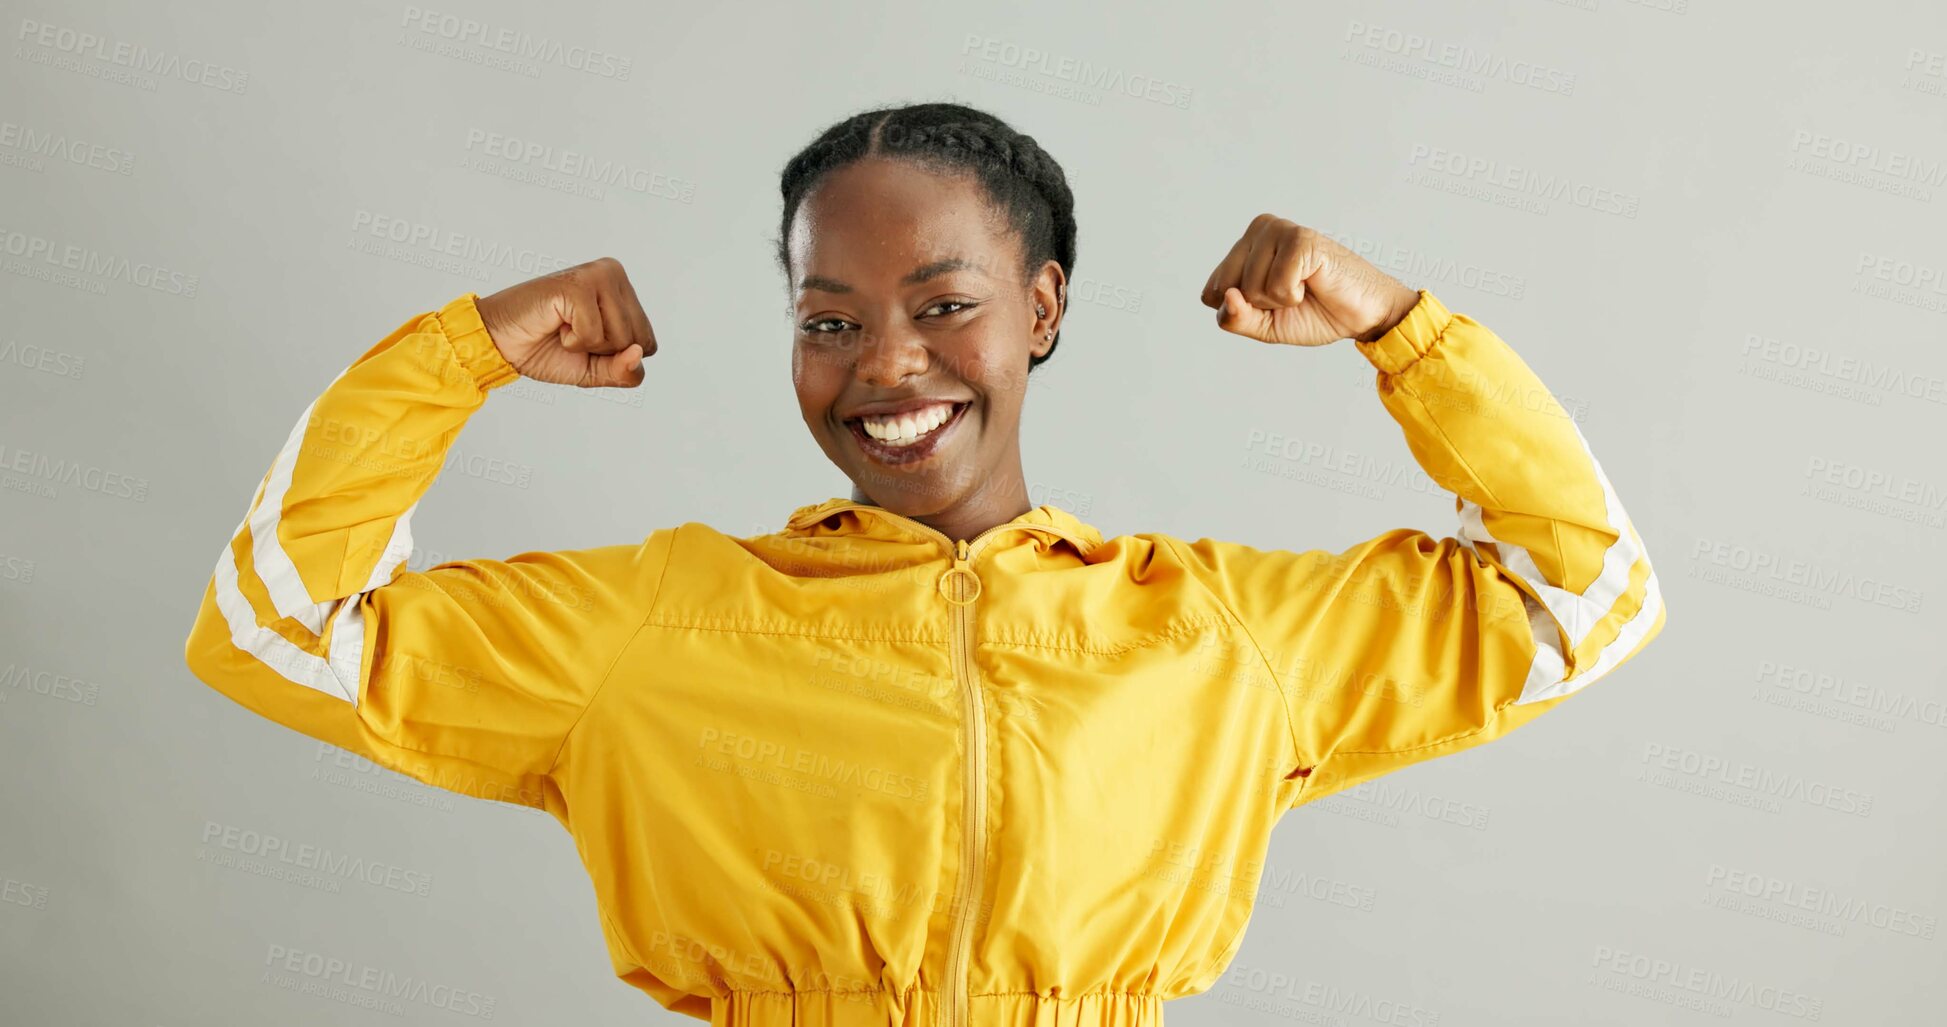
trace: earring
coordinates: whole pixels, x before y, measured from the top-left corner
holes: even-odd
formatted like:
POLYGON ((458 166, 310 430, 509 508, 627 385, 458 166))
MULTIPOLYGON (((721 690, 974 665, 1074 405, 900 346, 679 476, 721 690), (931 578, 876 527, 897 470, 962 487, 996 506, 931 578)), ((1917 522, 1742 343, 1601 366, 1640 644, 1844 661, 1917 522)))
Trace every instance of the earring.
POLYGON ((1051 331, 1044 334, 1044 339, 1052 342, 1054 333, 1051 331))
POLYGON ((1044 306, 1037 304, 1037 315, 1046 317, 1046 311, 1044 306))

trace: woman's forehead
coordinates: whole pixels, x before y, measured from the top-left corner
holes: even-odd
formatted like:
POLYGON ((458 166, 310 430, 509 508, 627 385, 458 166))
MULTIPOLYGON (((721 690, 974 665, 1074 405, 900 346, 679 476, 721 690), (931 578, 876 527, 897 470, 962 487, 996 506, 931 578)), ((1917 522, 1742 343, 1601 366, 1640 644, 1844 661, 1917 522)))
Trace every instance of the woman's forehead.
MULTIPOLYGON (((978 275, 996 278, 998 262, 989 254, 964 256, 955 255, 923 260, 913 266, 891 284, 902 288, 942 280, 955 275, 978 275)), ((861 291, 851 280, 839 276, 846 272, 832 273, 811 269, 801 276, 795 286, 800 294, 814 293, 845 295, 861 291)), ((896 273, 899 265, 888 261, 866 269, 867 273, 887 277, 896 273)), ((875 280, 860 284, 868 287, 884 283, 875 280)))
POLYGON ((964 269, 991 273, 1003 261, 997 252, 1008 249, 1007 224, 974 176, 941 174, 900 161, 870 160, 835 170, 810 191, 794 217, 789 244, 793 265, 804 273, 837 276, 828 264, 847 264, 898 277, 935 262, 958 259, 972 266, 964 269))
POLYGON ((1018 258, 1008 239, 996 239, 978 225, 943 232, 891 231, 875 234, 857 231, 854 224, 833 231, 809 233, 802 246, 794 246, 793 265, 797 276, 792 288, 801 294, 813 291, 841 295, 868 289, 900 289, 956 278, 1004 279, 1013 277, 1018 258))

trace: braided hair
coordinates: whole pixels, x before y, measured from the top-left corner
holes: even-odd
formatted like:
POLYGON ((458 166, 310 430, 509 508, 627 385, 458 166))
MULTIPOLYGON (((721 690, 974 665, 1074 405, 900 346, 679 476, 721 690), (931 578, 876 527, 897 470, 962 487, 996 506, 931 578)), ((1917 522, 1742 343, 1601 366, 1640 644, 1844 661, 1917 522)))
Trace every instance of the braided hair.
MULTIPOLYGON (((1018 132, 997 117, 964 105, 934 102, 873 109, 857 113, 829 127, 785 164, 779 181, 783 204, 776 254, 777 264, 789 275, 788 235, 794 218, 805 196, 824 175, 866 157, 888 157, 908 160, 942 173, 972 172, 1005 215, 1023 242, 1025 282, 1049 259, 1054 259, 1071 279, 1077 241, 1072 195, 1061 166, 1030 136, 1018 132)), ((1030 371, 1052 355, 1060 337, 1059 330, 1046 353, 1030 358, 1030 371)))

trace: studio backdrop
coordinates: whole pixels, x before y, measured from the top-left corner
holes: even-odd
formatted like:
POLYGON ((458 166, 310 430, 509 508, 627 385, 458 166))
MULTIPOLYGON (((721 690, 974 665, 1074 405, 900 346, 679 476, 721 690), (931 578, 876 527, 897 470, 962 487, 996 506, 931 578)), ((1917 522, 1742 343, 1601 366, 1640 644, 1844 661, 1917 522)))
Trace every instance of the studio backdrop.
MULTIPOLYGON (((0 68, 0 889, 0 1022, 11 1024, 674 1024, 688 1021, 613 976, 590 883, 569 833, 536 809, 441 791, 257 717, 195 678, 183 647, 214 566, 301 412, 354 360, 412 316, 605 255, 625 265, 660 342, 637 389, 507 384, 472 418, 416 513, 409 566, 631 542, 693 520, 740 537, 778 531, 793 510, 852 490, 807 434, 792 389, 790 299, 774 259, 781 164, 828 124, 869 107, 940 99, 994 111, 1066 168, 1080 230, 1060 351, 1029 378, 1020 440, 1030 496, 1102 529, 1334 552, 1393 527, 1456 533, 1455 497, 1419 469, 1354 345, 1271 347, 1221 331, 1198 291, 1239 234, 1263 212, 1312 227, 1506 339, 1597 453, 1657 571, 1669 626, 1639 657, 1496 744, 1418 764, 1293 810, 1250 876, 1197 885, 1251 890, 1256 906, 1237 954, 1208 992, 1168 1004, 1174 1025, 1921 1023, 1940 1016, 1947 721, 1947 460, 1947 11, 1891 0, 1820 9, 1702 0, 1095 4, 73 3, 9 0, 0 68)), ((1160 852, 1155 870, 1196 881, 1211 853, 1160 852)))

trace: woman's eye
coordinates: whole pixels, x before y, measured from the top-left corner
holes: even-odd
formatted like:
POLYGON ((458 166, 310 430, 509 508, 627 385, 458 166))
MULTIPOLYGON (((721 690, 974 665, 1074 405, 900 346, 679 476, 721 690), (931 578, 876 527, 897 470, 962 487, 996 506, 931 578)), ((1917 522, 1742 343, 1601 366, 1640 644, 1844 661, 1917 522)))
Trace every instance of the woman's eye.
MULTIPOLYGON (((799 330, 807 334, 835 334, 852 330, 854 326, 840 318, 833 317, 808 320, 799 324, 799 330)), ((949 300, 936 303, 926 309, 924 315, 946 316, 974 308, 975 304, 963 301, 949 300)))

